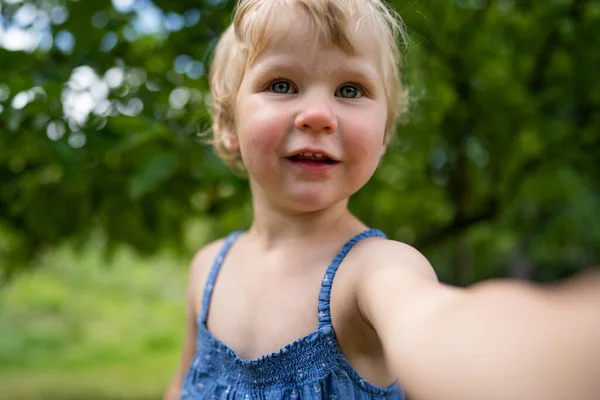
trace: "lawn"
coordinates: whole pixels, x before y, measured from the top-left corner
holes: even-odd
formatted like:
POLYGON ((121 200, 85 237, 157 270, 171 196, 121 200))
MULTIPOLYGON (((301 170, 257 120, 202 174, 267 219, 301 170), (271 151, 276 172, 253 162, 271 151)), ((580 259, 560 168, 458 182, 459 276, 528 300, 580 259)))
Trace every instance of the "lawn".
POLYGON ((186 268, 187 260, 171 255, 161 255, 146 260, 127 250, 118 251, 110 262, 104 255, 99 244, 77 251, 68 247, 55 250, 42 258, 34 272, 21 275, 16 280, 0 291, 0 399, 155 399, 160 397, 176 365, 183 331, 186 268))

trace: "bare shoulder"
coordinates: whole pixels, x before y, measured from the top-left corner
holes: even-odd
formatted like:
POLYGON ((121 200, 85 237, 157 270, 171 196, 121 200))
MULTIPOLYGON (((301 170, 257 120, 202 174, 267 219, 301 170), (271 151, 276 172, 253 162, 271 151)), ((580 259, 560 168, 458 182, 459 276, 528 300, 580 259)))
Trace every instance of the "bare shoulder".
POLYGON ((392 240, 375 238, 358 244, 353 258, 356 264, 360 266, 358 274, 363 282, 365 278, 381 275, 379 274, 391 274, 408 278, 413 277, 417 279, 433 280, 437 281, 437 277, 433 268, 425 256, 416 249, 408 244, 392 240))
POLYGON ((196 252, 190 264, 188 287, 188 300, 195 314, 198 315, 200 310, 201 302, 201 295, 214 261, 223 245, 225 239, 222 238, 209 243, 196 252))
POLYGON ((399 321, 402 316, 406 316, 407 326, 414 326, 417 320, 423 318, 456 295, 456 291, 450 290, 439 282, 433 268, 424 255, 410 245, 392 240, 376 239, 367 241, 361 246, 357 248, 353 290, 354 290, 360 312, 367 323, 372 326, 378 331, 388 329, 390 315, 396 315, 399 321))
POLYGON ((191 262, 190 269, 190 275, 207 275, 214 261, 217 256, 219 251, 223 245, 225 239, 221 238, 207 244, 197 251, 193 257, 191 262))

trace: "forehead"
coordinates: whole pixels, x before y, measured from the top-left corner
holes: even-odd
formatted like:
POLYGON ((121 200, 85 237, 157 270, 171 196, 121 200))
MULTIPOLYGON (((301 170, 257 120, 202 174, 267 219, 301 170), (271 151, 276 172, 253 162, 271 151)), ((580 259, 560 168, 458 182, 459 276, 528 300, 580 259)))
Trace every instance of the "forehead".
POLYGON ((377 40, 373 32, 365 26, 357 26, 343 33, 345 37, 341 39, 335 36, 340 32, 320 32, 317 26, 302 12, 295 15, 287 15, 271 25, 271 30, 264 36, 265 42, 252 57, 251 65, 262 62, 266 59, 294 60, 298 61, 309 60, 319 60, 323 64, 349 63, 358 64, 369 64, 372 69, 380 70, 383 51, 381 42, 377 40))

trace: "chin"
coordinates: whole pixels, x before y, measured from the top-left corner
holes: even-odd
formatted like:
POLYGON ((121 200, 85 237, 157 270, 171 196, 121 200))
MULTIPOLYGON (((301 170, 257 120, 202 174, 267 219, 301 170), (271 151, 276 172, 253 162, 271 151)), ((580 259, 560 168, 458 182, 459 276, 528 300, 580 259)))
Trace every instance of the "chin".
POLYGON ((321 193, 311 194, 304 193, 292 197, 292 199, 288 199, 287 203, 290 208, 296 211, 304 213, 309 213, 321 211, 331 207, 339 203, 343 199, 333 198, 329 196, 325 196, 321 193))

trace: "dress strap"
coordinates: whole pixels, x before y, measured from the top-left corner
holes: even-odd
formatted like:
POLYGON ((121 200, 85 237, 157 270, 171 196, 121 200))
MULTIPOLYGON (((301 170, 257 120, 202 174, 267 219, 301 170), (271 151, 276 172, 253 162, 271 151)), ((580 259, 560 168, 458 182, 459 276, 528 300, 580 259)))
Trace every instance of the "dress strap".
POLYGON ((212 267, 207 279, 204 291, 201 314, 199 320, 201 324, 205 325, 207 319, 209 307, 215 282, 223 262, 231 246, 241 234, 241 231, 236 231, 227 236, 213 263, 212 267))
POLYGON ((326 326, 331 326, 330 299, 331 289, 335 275, 342 261, 355 244, 364 239, 372 237, 386 237, 384 233, 376 229, 369 229, 355 236, 344 244, 344 245, 333 260, 327 270, 321 285, 318 308, 319 316, 319 328, 326 326))

